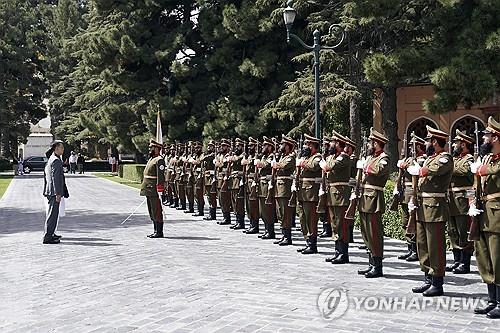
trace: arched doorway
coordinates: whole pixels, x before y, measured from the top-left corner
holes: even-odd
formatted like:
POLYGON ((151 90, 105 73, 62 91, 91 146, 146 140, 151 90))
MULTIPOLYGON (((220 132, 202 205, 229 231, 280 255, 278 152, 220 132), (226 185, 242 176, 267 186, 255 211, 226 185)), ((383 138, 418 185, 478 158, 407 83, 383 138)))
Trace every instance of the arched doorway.
POLYGON ((410 123, 407 128, 405 136, 408 143, 410 141, 411 137, 411 133, 414 132, 419 137, 424 138, 427 134, 426 126, 428 125, 429 126, 434 128, 438 128, 437 123, 430 119, 431 118, 424 117, 420 117, 410 123))
MULTIPOLYGON (((454 137, 457 129, 467 134, 475 139, 475 123, 478 122, 478 131, 482 131, 486 128, 482 120, 474 116, 470 115, 466 115, 458 119, 452 124, 451 133, 452 137, 454 137)), ((482 138, 483 134, 479 132, 479 145, 481 145, 483 141, 482 138)))

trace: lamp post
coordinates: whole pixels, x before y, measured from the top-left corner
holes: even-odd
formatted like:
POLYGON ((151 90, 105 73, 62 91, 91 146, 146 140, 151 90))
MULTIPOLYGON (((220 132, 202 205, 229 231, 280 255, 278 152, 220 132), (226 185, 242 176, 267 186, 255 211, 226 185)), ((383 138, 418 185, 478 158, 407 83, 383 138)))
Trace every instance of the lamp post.
POLYGON ((305 48, 312 51, 314 56, 314 64, 315 90, 315 99, 314 103, 315 109, 315 137, 321 138, 320 92, 320 50, 334 50, 343 42, 345 35, 344 29, 338 24, 330 25, 329 34, 331 34, 333 30, 340 30, 341 34, 341 37, 339 42, 332 46, 321 45, 321 35, 320 31, 316 29, 313 33, 313 45, 307 45, 300 37, 290 32, 296 16, 296 11, 292 6, 294 1, 290 0, 287 3, 287 7, 284 9, 283 16, 287 32, 287 43, 290 43, 291 38, 297 41, 305 48))

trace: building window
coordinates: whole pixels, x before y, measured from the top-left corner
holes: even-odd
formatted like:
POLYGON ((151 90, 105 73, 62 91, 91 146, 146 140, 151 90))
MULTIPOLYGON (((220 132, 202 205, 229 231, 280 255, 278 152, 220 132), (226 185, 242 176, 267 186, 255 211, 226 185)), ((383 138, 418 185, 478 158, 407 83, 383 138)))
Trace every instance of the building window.
POLYGON ((409 125, 406 132, 406 136, 407 142, 410 142, 412 132, 415 132, 416 135, 421 138, 425 138, 427 134, 426 126, 429 125, 429 126, 434 128, 438 128, 437 124, 432 120, 428 118, 422 117, 420 117, 409 124, 409 125))
MULTIPOLYGON (((452 126, 451 132, 450 134, 454 137, 457 129, 465 133, 474 138, 475 138, 475 124, 477 121, 479 131, 483 131, 485 128, 483 121, 475 117, 467 115, 455 121, 455 122, 452 126)), ((483 134, 479 132, 479 139, 481 145, 482 143, 482 138, 483 134)))

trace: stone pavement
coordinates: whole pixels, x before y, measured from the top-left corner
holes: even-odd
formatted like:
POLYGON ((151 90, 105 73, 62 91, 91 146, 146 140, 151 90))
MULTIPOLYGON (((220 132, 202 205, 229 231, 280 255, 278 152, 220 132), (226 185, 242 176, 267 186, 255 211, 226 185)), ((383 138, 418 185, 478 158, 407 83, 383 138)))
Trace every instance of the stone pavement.
MULTIPOLYGON (((120 224, 142 201, 137 190, 88 175, 69 175, 67 181, 71 197, 67 202, 67 216, 61 219, 58 233, 64 235, 60 245, 41 245, 45 204, 40 194, 43 183, 42 174, 15 177, 0 204, 0 332, 307 332, 393 331, 397 332, 498 331, 500 322, 472 314, 470 309, 456 308, 408 308, 399 311, 374 309, 379 296, 390 296, 389 304, 403 298, 422 303, 423 296, 411 294, 411 287, 420 283, 422 275, 417 264, 397 260, 396 256, 404 250, 404 243, 386 238, 385 278, 367 279, 356 274, 357 269, 366 264, 366 254, 354 244, 351 248, 351 264, 335 266, 324 262, 325 257, 332 254, 332 241, 321 241, 319 255, 304 256, 295 251, 303 242, 299 233, 295 231, 294 246, 279 247, 254 235, 249 235, 170 209, 165 210, 165 239, 149 239, 144 236, 153 230, 147 220, 145 203, 127 223, 120 224), (317 304, 320 293, 327 288, 346 289, 349 303, 343 303, 345 297, 330 298, 331 303, 320 302, 321 309, 340 311, 342 303, 347 307, 345 315, 333 320, 324 320, 317 304), (370 297, 361 308, 356 310, 356 297, 370 297)), ((474 266, 472 274, 446 277, 445 296, 431 301, 459 302, 467 297, 473 301, 485 296, 485 289, 474 266)))

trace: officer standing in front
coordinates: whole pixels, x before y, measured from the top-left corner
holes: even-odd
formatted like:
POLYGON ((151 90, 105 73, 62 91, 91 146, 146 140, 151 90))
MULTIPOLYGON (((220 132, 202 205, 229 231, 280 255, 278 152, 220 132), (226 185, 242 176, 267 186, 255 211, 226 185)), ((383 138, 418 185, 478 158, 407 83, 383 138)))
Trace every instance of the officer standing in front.
POLYGON ((144 170, 143 179, 141 186, 140 195, 146 197, 149 215, 154 227, 154 233, 147 236, 150 238, 163 238, 163 217, 162 206, 159 194, 164 192, 164 176, 165 166, 164 159, 159 155, 163 145, 152 139, 151 138, 149 146, 149 159, 144 170))

